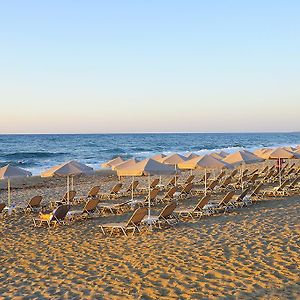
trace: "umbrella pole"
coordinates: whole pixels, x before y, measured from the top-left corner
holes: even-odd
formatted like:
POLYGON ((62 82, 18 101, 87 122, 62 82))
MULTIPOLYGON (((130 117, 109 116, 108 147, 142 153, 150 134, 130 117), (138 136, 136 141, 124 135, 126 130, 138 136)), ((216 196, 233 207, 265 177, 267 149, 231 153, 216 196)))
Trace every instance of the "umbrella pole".
POLYGON ((9 177, 7 182, 8 188, 8 207, 12 206, 11 205, 11 190, 10 179, 9 177))
POLYGON ((279 186, 281 186, 282 177, 281 179, 282 172, 281 174, 282 166, 282 162, 280 157, 279 160, 279 186))
POLYGON ((70 200, 70 196, 69 194, 70 188, 69 190, 70 186, 70 179, 68 174, 67 179, 67 204, 69 205, 70 200))
POLYGON ((243 163, 241 166, 241 186, 243 192, 243 163))
POLYGON ((134 196, 134 191, 133 187, 134 181, 134 175, 132 179, 131 190, 131 200, 133 200, 134 196))
POLYGON ((74 176, 71 176, 71 189, 73 192, 74 188, 74 176))
POLYGON ((175 165, 175 188, 177 185, 177 165, 175 165))
POLYGON ((151 211, 151 205, 150 198, 151 192, 151 188, 150 175, 148 175, 148 183, 149 193, 148 198, 149 196, 148 201, 148 217, 150 223, 151 212, 150 209, 151 211))
POLYGON ((205 167, 205 197, 207 193, 207 171, 205 167))

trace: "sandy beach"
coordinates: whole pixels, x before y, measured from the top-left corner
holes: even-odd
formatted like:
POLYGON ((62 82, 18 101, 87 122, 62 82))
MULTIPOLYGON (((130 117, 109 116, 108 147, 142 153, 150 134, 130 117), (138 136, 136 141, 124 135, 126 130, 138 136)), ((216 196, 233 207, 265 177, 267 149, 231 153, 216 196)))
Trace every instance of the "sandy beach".
MULTIPOLYGON (((300 213, 300 196, 284 198, 268 199, 247 207, 222 215, 204 217, 197 221, 181 222, 173 228, 159 229, 128 237, 107 237, 102 235, 99 225, 111 221, 127 220, 131 212, 117 216, 108 215, 93 219, 75 222, 69 225, 52 228, 33 228, 33 214, 11 216, 0 220, 1 241, 0 246, 1 269, 0 276, 0 291, 1 299, 10 299, 16 297, 20 299, 181 299, 300 299, 300 275, 299 271, 300 253, 299 247, 300 233, 299 217, 300 213)), ((13 196, 14 201, 21 202, 39 192, 47 195, 47 202, 62 195, 65 188, 63 178, 43 179, 30 179, 25 188, 13 189, 13 196)), ((84 195, 94 183, 99 182, 108 189, 113 183, 114 176, 108 177, 98 173, 98 176, 81 177, 76 180, 76 188, 84 195)), ((1 197, 6 198, 5 190, 1 190, 1 197)), ((194 204, 197 199, 191 199, 187 204, 194 204)))

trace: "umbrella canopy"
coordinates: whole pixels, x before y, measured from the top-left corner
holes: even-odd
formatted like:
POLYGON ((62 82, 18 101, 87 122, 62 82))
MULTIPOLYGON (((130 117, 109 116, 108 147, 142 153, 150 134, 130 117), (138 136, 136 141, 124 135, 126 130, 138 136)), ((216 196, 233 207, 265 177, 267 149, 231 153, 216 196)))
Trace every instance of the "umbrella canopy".
POLYGON ((296 159, 300 158, 300 155, 296 153, 290 151, 282 147, 279 147, 270 152, 266 154, 266 159, 296 159))
POLYGON ((154 175, 171 175, 176 174, 176 172, 175 168, 167 165, 165 165, 150 158, 144 160, 126 168, 116 169, 118 177, 119 176, 135 176, 154 175))
POLYGON ((76 161, 70 161, 53 167, 41 173, 41 177, 63 176, 70 176, 82 174, 89 174, 93 173, 93 168, 89 167, 84 164, 80 163, 76 161))
POLYGON ((17 177, 23 177, 30 176, 33 174, 30 172, 25 170, 18 167, 13 166, 9 164, 1 168, 0 169, 0 179, 3 179, 17 177))
POLYGON ((8 179, 7 183, 8 189, 8 207, 12 206, 11 205, 11 197, 10 184, 10 180, 11 178, 20 177, 25 177, 30 176, 33 174, 30 172, 25 170, 18 167, 13 166, 9 164, 1 168, 0 169, 0 179, 8 179))
POLYGON ((244 150, 241 150, 234 153, 230 154, 225 158, 222 160, 225 162, 233 165, 236 166, 244 164, 249 164, 258 163, 264 161, 264 159, 259 157, 252 153, 248 151, 244 150))
POLYGON ((282 147, 285 149, 291 152, 294 152, 298 149, 296 147, 288 146, 286 147, 282 147))
POLYGON ((166 157, 159 161, 164 164, 177 165, 180 163, 181 163, 187 160, 187 157, 183 156, 179 154, 175 153, 176 154, 172 154, 166 157))
POLYGON ((137 162, 138 164, 138 159, 137 161, 134 157, 133 159, 131 159, 124 161, 123 162, 112 167, 112 170, 116 170, 126 168, 130 166, 132 166, 136 164, 137 162))
POLYGON ((194 158, 179 164, 178 163, 178 167, 181 169, 195 169, 199 168, 206 169, 218 169, 227 168, 231 168, 233 167, 229 164, 218 159, 211 155, 208 154, 203 156, 194 158))
POLYGON ((166 157, 166 155, 161 153, 162 154, 157 154, 152 156, 151 158, 150 156, 151 159, 159 161, 166 157))
POLYGON ((185 153, 185 157, 189 160, 190 159, 192 159, 200 156, 195 153, 190 152, 186 154, 185 153))
POLYGON ((118 157, 101 164, 101 167, 106 168, 111 168, 125 161, 124 160, 124 159, 120 157, 118 157))
POLYGON ((230 154, 224 151, 218 151, 220 152, 215 152, 213 153, 223 158, 227 157, 227 156, 230 154))

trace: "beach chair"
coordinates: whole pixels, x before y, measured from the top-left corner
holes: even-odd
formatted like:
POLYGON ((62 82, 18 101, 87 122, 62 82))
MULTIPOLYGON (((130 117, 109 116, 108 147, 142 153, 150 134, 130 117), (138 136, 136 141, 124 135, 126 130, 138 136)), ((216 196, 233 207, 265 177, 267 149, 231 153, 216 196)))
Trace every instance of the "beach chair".
POLYGON ((289 180, 288 179, 284 181, 283 181, 280 186, 274 187, 273 189, 264 191, 264 196, 273 197, 288 196, 290 195, 286 188, 288 185, 289 184, 289 180))
POLYGON ((192 183, 195 177, 195 175, 190 175, 184 182, 180 183, 178 183, 178 186, 184 186, 190 183, 192 183))
POLYGON ((6 204, 4 203, 0 203, 0 216, 3 217, 4 215, 4 209, 6 206, 6 204))
POLYGON ((169 181, 164 187, 165 189, 170 187, 174 187, 176 183, 176 177, 174 177, 176 176, 172 177, 169 181))
POLYGON ((191 192, 193 188, 193 183, 188 183, 190 184, 185 185, 182 189, 177 196, 180 199, 185 198, 189 198, 187 197, 191 196, 191 192))
POLYGON ((144 207, 142 208, 138 208, 132 215, 127 222, 113 223, 102 224, 101 223, 100 228, 103 234, 106 235, 106 230, 110 230, 110 236, 112 235, 114 231, 118 231, 122 233, 126 236, 127 236, 127 231, 132 230, 132 234, 136 233, 134 232, 136 231, 140 232, 139 225, 140 227, 141 222, 147 214, 148 210, 148 209, 144 207))
POLYGON ((249 195, 250 189, 251 188, 247 188, 238 195, 237 195, 233 201, 230 202, 235 206, 238 207, 249 206, 247 205, 251 204, 251 198, 249 197, 247 198, 248 193, 249 195))
MULTIPOLYGON (((174 202, 165 206, 161 211, 159 215, 151 215, 150 220, 152 225, 157 226, 161 229, 161 225, 168 225, 172 226, 178 223, 178 219, 174 213, 175 208, 176 210, 177 204, 174 202)), ((146 215, 146 217, 143 219, 149 220, 146 215)))
POLYGON ((247 186, 251 186, 255 184, 256 180, 257 180, 259 175, 255 173, 256 174, 254 174, 247 180, 246 184, 247 186))
POLYGON ((220 190, 226 190, 232 182, 232 177, 230 176, 226 177, 225 179, 219 187, 220 190))
MULTIPOLYGON (((203 184, 205 181, 205 175, 203 175, 200 179, 200 180, 195 183, 197 185, 203 184)), ((210 177, 211 173, 209 172, 207 172, 206 175, 206 181, 208 181, 210 177)))
POLYGON ((136 180, 132 182, 131 182, 125 191, 123 192, 122 193, 123 196, 130 195, 133 193, 131 192, 135 193, 135 191, 136 191, 139 184, 139 182, 140 181, 136 180))
POLYGON ((252 203, 258 200, 262 197, 263 193, 261 193, 263 187, 263 183, 259 183, 256 187, 251 193, 250 195, 251 203, 252 203))
POLYGON ((70 207, 69 205, 59 205, 52 213, 48 214, 45 214, 41 213, 39 217, 33 219, 34 226, 37 227, 44 225, 42 224, 47 224, 49 228, 52 224, 55 226, 59 224, 65 224, 65 219, 70 207))
MULTIPOLYGON (((155 178, 150 184, 150 189, 152 189, 156 188, 160 181, 158 178, 155 178)), ((138 189, 138 191, 139 193, 143 193, 149 191, 149 186, 145 187, 142 187, 138 189)))
POLYGON ((217 177, 215 180, 219 182, 225 175, 227 173, 225 171, 221 171, 221 172, 217 177))
POLYGON ((174 194, 176 193, 177 189, 176 187, 172 187, 161 197, 157 197, 157 203, 173 200, 174 200, 174 194))
POLYGON ((96 186, 92 187, 88 193, 87 197, 88 199, 91 198, 97 198, 98 194, 100 190, 100 186, 96 186))
POLYGON ((99 213, 97 206, 99 203, 100 199, 94 199, 92 198, 87 201, 82 210, 71 210, 68 212, 68 216, 69 220, 73 220, 78 219, 92 217, 95 212, 97 212, 99 213))
POLYGON ((192 208, 180 208, 180 207, 174 210, 174 214, 175 212, 178 216, 179 217, 187 218, 188 217, 192 218, 194 221, 195 217, 197 217, 201 218, 202 215, 206 213, 209 214, 209 211, 205 209, 205 208, 209 201, 210 197, 210 195, 206 195, 198 201, 198 203, 192 208))
POLYGON ((234 178, 237 173, 238 173, 238 169, 236 169, 232 170, 232 171, 229 175, 229 177, 234 178))
POLYGON ((151 204, 155 204, 157 202, 156 199, 158 195, 159 191, 159 189, 157 188, 153 188, 155 189, 150 190, 150 194, 146 194, 144 198, 138 198, 130 200, 127 204, 131 206, 132 208, 137 206, 142 206, 147 205, 150 196, 150 200, 151 204))
MULTIPOLYGON (((214 190, 218 184, 218 182, 219 181, 215 180, 213 181, 207 186, 206 191, 207 194, 211 194, 214 190)), ((200 195, 205 193, 205 189, 204 187, 200 189, 197 189, 193 188, 192 193, 194 195, 200 195)))
POLYGON ((118 194, 120 191, 122 187, 122 183, 118 183, 114 185, 111 190, 107 193, 101 193, 100 196, 101 199, 114 199, 118 197, 119 196, 118 194))
POLYGON ((235 193, 231 191, 227 193, 219 203, 211 203, 206 206, 210 213, 216 213, 223 212, 225 213, 231 209, 235 208, 234 207, 234 206, 231 202, 233 198, 234 194, 235 193))
POLYGON ((269 167, 267 166, 266 166, 260 171, 259 172, 259 176, 261 176, 265 175, 268 171, 269 167))
POLYGON ((292 181, 288 187, 289 190, 293 192, 298 191, 300 187, 299 188, 298 184, 300 181, 300 177, 295 178, 293 181, 292 181))
POLYGON ((45 207, 41 206, 42 196, 34 196, 29 200, 27 204, 18 206, 17 208, 23 210, 24 212, 28 212, 37 211, 45 207))

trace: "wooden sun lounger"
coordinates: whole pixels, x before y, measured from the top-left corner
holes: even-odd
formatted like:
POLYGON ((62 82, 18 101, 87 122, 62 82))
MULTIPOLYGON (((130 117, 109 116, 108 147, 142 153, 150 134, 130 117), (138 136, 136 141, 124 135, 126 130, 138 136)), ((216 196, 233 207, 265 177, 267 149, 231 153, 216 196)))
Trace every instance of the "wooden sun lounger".
POLYGON ((249 199, 246 198, 250 191, 250 188, 247 188, 238 195, 237 195, 233 201, 231 201, 234 206, 238 207, 249 206, 247 205, 251 204, 251 200, 250 196, 249 199))
POLYGON ((177 196, 179 199, 186 198, 190 197, 191 196, 191 192, 193 188, 193 183, 188 183, 190 184, 185 185, 177 196))
POLYGON ((264 196, 272 197, 285 196, 289 196, 289 192, 286 189, 289 183, 289 182, 288 178, 287 180, 283 181, 281 185, 273 188, 274 189, 264 191, 264 196))
MULTIPOLYGON (((152 189, 156 188, 159 183, 159 179, 157 178, 155 178, 150 184, 150 189, 152 189)), ((148 191, 149 191, 149 186, 145 187, 142 187, 138 189, 138 192, 143 193, 144 193, 148 191)))
POLYGON ((40 214, 39 218, 34 218, 33 221, 35 227, 42 226, 42 224, 47 224, 49 228, 52 224, 55 226, 59 224, 65 224, 65 219, 67 214, 69 210, 69 206, 67 205, 61 205, 55 209, 51 214, 40 214))
POLYGON ((205 208, 205 207, 208 203, 210 198, 210 195, 206 195, 192 208, 181 208, 175 209, 174 213, 175 213, 180 217, 186 218, 187 217, 191 217, 192 219, 196 219, 193 217, 199 217, 200 219, 202 215, 206 213, 208 214, 208 212, 205 208))
POLYGON ((195 178, 195 175, 190 175, 184 182, 176 184, 179 186, 184 186, 190 183, 192 183, 195 178))
POLYGON ((101 228, 103 234, 106 235, 106 230, 110 228, 110 235, 112 235, 115 230, 116 230, 122 233, 126 236, 127 236, 127 231, 132 230, 132 234, 136 233, 134 232, 136 231, 140 232, 139 225, 140 227, 141 222, 146 215, 148 210, 146 209, 148 208, 142 207, 144 208, 139 208, 135 211, 127 222, 113 223, 101 224, 100 226, 100 230, 101 228))
POLYGON ((263 195, 262 191, 263 185, 263 183, 259 183, 250 194, 250 198, 252 203, 260 199, 263 195))
POLYGON ((69 202, 69 204, 73 204, 75 202, 74 200, 76 195, 76 191, 71 190, 71 191, 65 193, 62 199, 62 200, 51 202, 51 206, 56 206, 56 207, 64 204, 68 204, 68 200, 69 202), (69 201, 68 198, 68 193, 69 195, 69 201))
POLYGON ((174 200, 174 194, 176 193, 177 189, 176 187, 171 187, 163 196, 159 197, 157 197, 157 201, 158 203, 167 201, 174 200))

